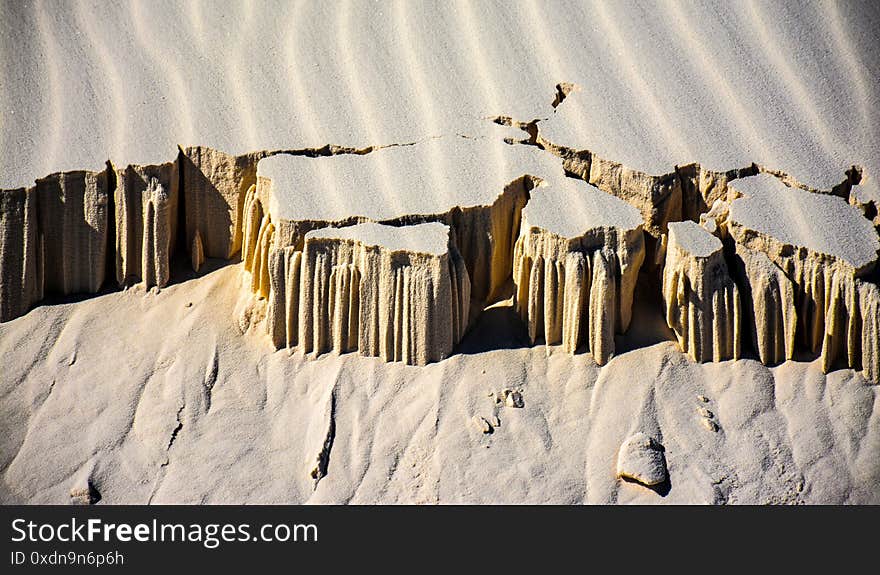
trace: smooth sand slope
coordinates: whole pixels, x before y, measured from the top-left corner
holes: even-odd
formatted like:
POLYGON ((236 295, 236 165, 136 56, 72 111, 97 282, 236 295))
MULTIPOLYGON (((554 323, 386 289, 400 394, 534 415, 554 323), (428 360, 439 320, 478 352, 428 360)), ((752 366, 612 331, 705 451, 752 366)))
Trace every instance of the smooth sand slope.
POLYGON ((0 325, 0 503, 271 503, 880 503, 880 385, 880 305, 876 271, 880 191, 880 64, 876 43, 880 9, 876 3, 554 2, 28 2, 0 1, 0 254, 4 321, 0 325), (374 348, 355 322, 355 279, 369 269, 425 280, 388 280, 388 300, 424 313, 443 329, 442 344, 384 314, 375 327, 393 335, 374 348), (294 313, 290 297, 302 285, 311 295, 309 312, 294 313), (565 265, 570 278, 584 305, 564 307, 565 265), (609 289, 583 290, 584 260, 609 289), (458 287, 437 297, 425 295, 439 283, 458 287), (627 305, 603 305, 614 287, 627 305), (321 265, 306 264, 311 248, 323 250, 321 265), (504 200, 512 181, 535 175, 504 200), (297 321, 325 308, 322 322, 297 321), (302 333, 316 335, 312 348, 298 342, 302 333))

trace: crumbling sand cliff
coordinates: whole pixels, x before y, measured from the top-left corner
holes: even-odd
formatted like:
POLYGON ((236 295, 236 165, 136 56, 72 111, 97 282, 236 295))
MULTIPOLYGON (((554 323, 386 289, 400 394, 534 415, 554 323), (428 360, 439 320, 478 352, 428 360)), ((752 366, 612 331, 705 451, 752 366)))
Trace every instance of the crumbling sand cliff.
POLYGON ((665 241, 664 267, 662 281, 662 288, 666 321, 676 334, 680 348, 696 361, 722 361, 730 359, 738 359, 741 355, 741 341, 740 326, 742 313, 739 291, 729 273, 721 241, 693 221, 669 223, 669 231, 665 241))
POLYGON ((589 185, 573 181, 545 181, 533 191, 533 196, 523 213, 520 235, 515 248, 513 278, 516 285, 515 305, 526 323, 531 342, 541 339, 548 345, 561 344, 567 352, 573 353, 585 342, 598 364, 605 365, 614 351, 614 335, 626 331, 629 327, 633 294, 640 267, 645 257, 642 219, 637 210, 628 204, 589 185))
POLYGON ((614 355, 615 335, 628 331, 634 289, 641 277, 658 276, 667 320, 684 352, 697 362, 736 359, 752 350, 768 366, 793 358, 798 350, 820 355, 825 371, 842 365, 860 370, 871 382, 880 379, 879 299, 874 273, 880 243, 868 210, 856 200, 855 172, 826 193, 799 184, 793 176, 756 165, 714 172, 686 162, 657 177, 552 139, 566 119, 563 113, 545 125, 502 119, 495 122, 520 127, 530 136, 519 143, 494 133, 476 138, 453 136, 416 144, 375 149, 339 148, 261 151, 234 156, 205 147, 180 148, 175 160, 161 164, 58 173, 36 181, 34 186, 2 191, 0 314, 5 322, 19 316, 48 294, 95 293, 105 285, 167 286, 174 253, 185 251, 196 272, 207 258, 241 258, 244 305, 239 320, 243 332, 257 324, 276 346, 318 353, 355 351, 393 361, 421 364, 448 357, 482 307, 511 293, 533 344, 559 345, 570 354, 585 348, 601 366, 614 355), (347 205, 321 202, 318 190, 351 190, 347 205), (432 154, 465 167, 460 172, 438 169, 421 161, 432 154), (410 243, 422 233, 443 249, 427 250, 389 247, 410 243), (389 165, 401 173, 389 180, 389 165))
POLYGON ((302 256, 293 256, 291 269, 278 265, 270 272, 280 287, 282 277, 290 291, 283 300, 291 306, 280 308, 281 298, 274 299, 273 315, 283 314, 289 325, 295 313, 299 329, 299 345, 305 353, 333 351, 339 353, 357 350, 363 355, 380 357, 386 361, 399 361, 420 365, 446 358, 463 335, 467 324, 470 295, 470 284, 464 263, 455 246, 448 227, 437 222, 404 227, 395 227, 366 223, 344 228, 327 228, 306 233, 302 256), (300 270, 293 269, 298 259, 300 270))

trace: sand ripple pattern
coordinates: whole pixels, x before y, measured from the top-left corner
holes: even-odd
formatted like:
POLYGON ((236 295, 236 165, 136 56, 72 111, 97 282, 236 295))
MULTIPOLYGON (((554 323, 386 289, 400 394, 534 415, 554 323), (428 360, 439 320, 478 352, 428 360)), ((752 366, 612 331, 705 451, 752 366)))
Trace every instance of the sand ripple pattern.
MULTIPOLYGON (((231 153, 339 145, 361 148, 417 141, 472 131, 472 120, 503 114, 524 118, 547 116, 555 84, 564 80, 581 86, 586 109, 573 126, 585 149, 598 149, 629 166, 695 161, 723 170, 756 161, 820 188, 853 163, 864 167, 869 192, 880 169, 880 143, 875 129, 880 79, 873 36, 880 19, 879 6, 814 2, 794 9, 781 4, 701 2, 686 9, 675 2, 557 2, 548 6, 529 0, 505 3, 348 2, 330 7, 312 2, 134 2, 113 6, 84 0, 73 2, 4 3, 2 67, 10 81, 3 85, 0 163, 3 167, 0 189, 19 187, 57 170, 94 169, 110 158, 116 164, 162 162, 173 158, 177 145, 208 145, 231 153)), ((443 190, 443 173, 454 168, 436 147, 427 145, 424 154, 436 187, 443 190)), ((396 175, 385 165, 375 188, 387 194, 396 175)), ((351 190, 332 190, 333 200, 344 203, 351 190)))

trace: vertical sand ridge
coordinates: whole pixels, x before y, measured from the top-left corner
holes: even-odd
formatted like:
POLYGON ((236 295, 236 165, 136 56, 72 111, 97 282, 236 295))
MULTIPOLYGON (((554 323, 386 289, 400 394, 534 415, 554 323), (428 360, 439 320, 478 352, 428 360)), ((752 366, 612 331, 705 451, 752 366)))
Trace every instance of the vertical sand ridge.
POLYGON ((31 305, 43 298, 42 263, 42 239, 38 230, 38 222, 36 192, 35 188, 23 188, 16 190, 0 190, 0 321, 8 321, 27 312, 31 305))
POLYGON ((107 170, 100 172, 79 171, 54 174, 37 181, 36 188, 40 230, 42 234, 43 252, 43 273, 44 293, 58 293, 66 295, 76 293, 96 293, 104 283, 108 240, 108 206, 111 201, 108 186, 107 170))
MULTIPOLYGON (((333 238, 332 234, 321 237, 307 236, 301 256, 284 250, 275 250, 270 260, 272 283, 285 291, 283 299, 280 288, 272 303, 275 312, 268 317, 271 335, 280 343, 283 322, 289 343, 292 323, 298 326, 297 344, 304 353, 342 353, 357 350, 363 355, 379 357, 385 361, 398 361, 420 365, 446 358, 463 335, 467 322, 470 284, 461 259, 451 242, 445 252, 437 254, 396 251, 363 242, 356 238, 333 238), (282 301, 293 303, 286 309, 279 309, 282 301)), ((428 223, 424 232, 413 230, 409 233, 449 233, 448 228, 428 223)), ((377 226, 394 235, 399 228, 377 226)))
POLYGON ((115 280, 121 288, 143 282, 147 288, 154 286, 165 287, 170 280, 170 261, 175 249, 177 232, 179 184, 177 161, 160 165, 146 166, 131 165, 116 172, 115 209, 115 280), (148 223, 148 214, 152 214, 152 221, 148 223))
POLYGON ((697 362, 737 359, 741 356, 741 308, 739 291, 728 271, 722 243, 708 232, 693 222, 670 223, 664 247, 665 255, 662 276, 662 289, 667 325, 675 331, 681 350, 697 362))

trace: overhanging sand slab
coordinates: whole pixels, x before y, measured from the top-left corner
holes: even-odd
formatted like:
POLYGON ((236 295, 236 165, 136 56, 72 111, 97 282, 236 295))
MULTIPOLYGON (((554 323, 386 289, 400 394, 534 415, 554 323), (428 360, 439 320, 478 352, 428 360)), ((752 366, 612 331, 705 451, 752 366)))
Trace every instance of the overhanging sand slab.
POLYGON ((734 242, 739 276, 745 289, 746 317, 755 319, 750 328, 761 359, 766 365, 792 359, 798 347, 821 356, 823 370, 830 371, 838 362, 862 371, 874 381, 880 371, 880 347, 876 327, 880 322, 878 289, 870 275, 876 267, 880 240, 872 223, 855 208, 836 196, 808 192, 786 186, 773 176, 763 175, 734 182, 731 187, 738 198, 731 203, 726 225, 734 242))
POLYGON ((501 194, 505 186, 523 176, 554 177, 562 173, 561 162, 527 146, 507 144, 502 140, 503 128, 497 127, 497 136, 491 139, 448 136, 411 145, 391 147, 363 155, 344 155, 316 158, 280 154, 260 160, 256 177, 268 179, 269 211, 280 220, 332 222, 359 217, 376 221, 390 221, 408 216, 427 216, 445 214, 454 209, 491 205, 501 194))
POLYGON ((831 195, 811 193, 784 185, 778 178, 765 174, 736 181, 731 185, 742 197, 735 199, 730 206, 729 223, 731 232, 739 243, 766 253, 779 264, 793 252, 800 252, 827 262, 845 265, 858 275, 862 275, 874 268, 880 249, 880 239, 872 224, 855 208, 839 198, 831 195))
POLYGON ((505 143, 501 137, 508 129, 489 125, 491 137, 470 138, 452 136, 434 139, 414 145, 385 148, 365 155, 341 155, 317 158, 280 154, 260 160, 257 167, 257 186, 245 201, 244 257, 247 262, 263 218, 268 217, 273 222, 276 246, 291 246, 301 249, 306 232, 326 226, 342 226, 367 221, 398 225, 435 221, 442 222, 453 228, 457 247, 465 260, 472 284, 472 297, 479 300, 491 299, 509 278, 513 246, 519 227, 520 212, 538 178, 563 178, 561 161, 532 147, 505 143))

